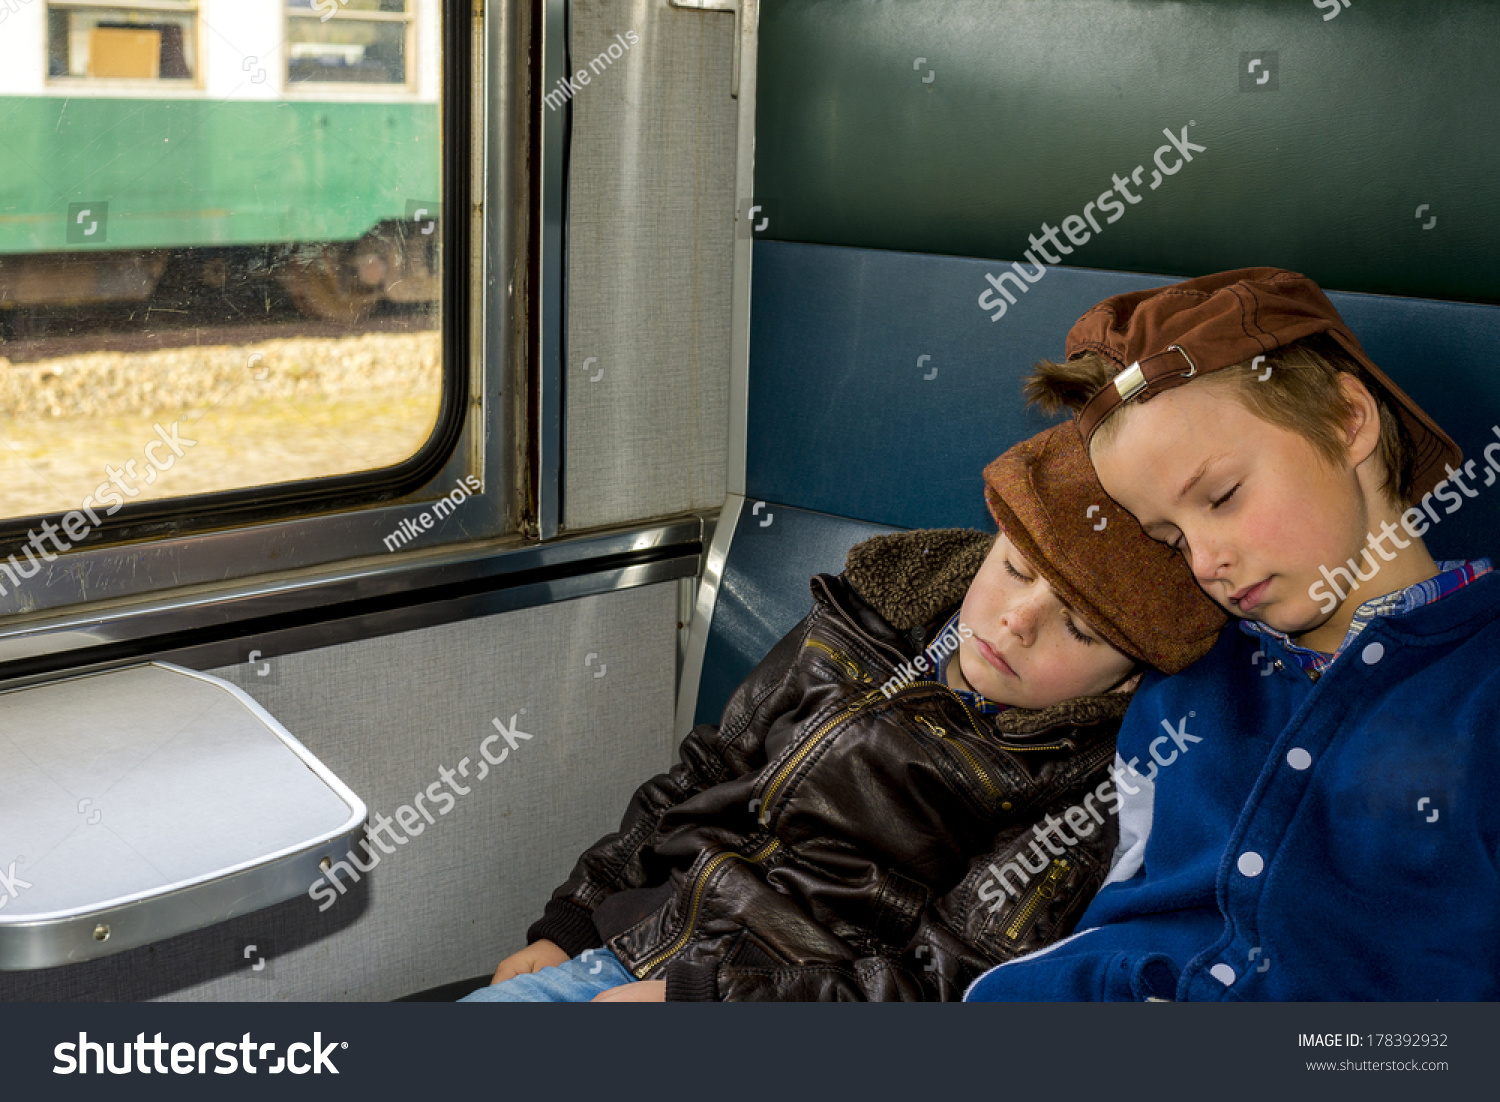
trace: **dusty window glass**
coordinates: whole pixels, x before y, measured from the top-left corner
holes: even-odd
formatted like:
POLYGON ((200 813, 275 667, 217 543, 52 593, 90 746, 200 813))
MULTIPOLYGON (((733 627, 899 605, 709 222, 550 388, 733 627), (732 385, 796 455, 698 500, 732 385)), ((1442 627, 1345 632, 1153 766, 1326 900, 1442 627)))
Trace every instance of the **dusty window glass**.
POLYGON ((285 6, 228 0, 126 5, 0 2, 0 57, 48 58, 49 65, 0 65, 0 379, 0 521, 84 511, 91 531, 130 504, 384 470, 415 456, 433 435, 442 400, 441 285, 442 165, 440 0, 370 4, 367 18, 391 16, 405 43, 392 57, 402 87, 369 81, 285 88, 276 74, 289 47, 285 6), (101 68, 114 75, 144 73, 153 47, 158 80, 82 80, 59 95, 48 72, 59 58, 69 74, 101 71, 96 33, 116 22, 160 34, 122 51, 101 68), (168 55, 182 57, 191 85, 169 84, 168 55), (200 33, 217 44, 201 54, 191 45, 200 33), (425 50, 423 65, 406 67, 413 50, 425 50))
POLYGON ((288 83, 293 85, 313 82, 403 84, 408 83, 408 42, 411 26, 407 0, 289 0, 288 83))
POLYGON ((197 75, 197 0, 143 4, 105 5, 52 1, 47 4, 47 70, 49 77, 181 81, 193 81, 197 75))

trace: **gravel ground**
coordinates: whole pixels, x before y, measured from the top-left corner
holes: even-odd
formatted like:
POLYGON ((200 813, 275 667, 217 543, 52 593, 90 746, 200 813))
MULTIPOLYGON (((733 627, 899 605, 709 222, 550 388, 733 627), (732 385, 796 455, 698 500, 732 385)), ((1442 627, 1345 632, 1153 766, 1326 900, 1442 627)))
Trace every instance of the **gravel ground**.
POLYGON ((353 337, 280 339, 245 344, 142 352, 93 352, 16 366, 0 356, 0 506, 6 516, 27 516, 76 509, 106 478, 106 466, 121 470, 137 501, 291 481, 389 466, 412 455, 431 434, 440 403, 440 334, 428 333, 368 333, 353 337), (177 420, 180 459, 164 446, 152 450, 161 463, 174 459, 170 469, 158 473, 146 459, 145 448, 177 420))

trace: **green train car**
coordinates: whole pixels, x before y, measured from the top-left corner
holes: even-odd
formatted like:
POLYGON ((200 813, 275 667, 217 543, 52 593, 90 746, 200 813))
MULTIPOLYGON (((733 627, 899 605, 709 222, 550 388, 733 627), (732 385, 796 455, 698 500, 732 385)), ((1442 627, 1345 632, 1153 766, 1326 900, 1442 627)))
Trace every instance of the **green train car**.
POLYGON ((0 308, 144 301, 168 278, 221 290, 229 282, 269 278, 281 283, 304 314, 350 321, 383 301, 424 302, 437 299, 441 171, 436 64, 438 0, 373 0, 345 5, 324 19, 329 0, 184 0, 179 4, 91 5, 35 1, 0 6, 0 308))

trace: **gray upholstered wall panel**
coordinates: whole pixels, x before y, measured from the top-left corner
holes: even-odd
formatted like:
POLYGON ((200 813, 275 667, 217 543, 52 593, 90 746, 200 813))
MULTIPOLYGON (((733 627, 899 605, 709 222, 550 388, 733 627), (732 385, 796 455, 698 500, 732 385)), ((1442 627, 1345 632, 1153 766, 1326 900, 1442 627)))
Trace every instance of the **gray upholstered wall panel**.
POLYGON ((572 63, 575 72, 632 30, 640 41, 601 71, 574 97, 568 224, 568 289, 563 524, 574 529, 721 505, 724 499, 737 102, 731 96, 733 18, 730 14, 671 9, 664 0, 573 0, 572 63))
POLYGON ((448 815, 430 801, 436 821, 399 847, 324 913, 307 896, 182 937, 94 962, 40 972, 0 974, 0 999, 384 1000, 489 971, 514 948, 583 847, 615 826, 633 787, 671 762, 678 584, 666 583, 296 654, 273 662, 264 678, 246 665, 212 672, 241 684, 362 797, 372 813, 390 815, 467 756, 474 762, 448 815), (520 731, 531 734, 481 781, 476 778, 479 742, 514 714, 520 731), (250 965, 264 956, 269 964, 256 972, 250 965))

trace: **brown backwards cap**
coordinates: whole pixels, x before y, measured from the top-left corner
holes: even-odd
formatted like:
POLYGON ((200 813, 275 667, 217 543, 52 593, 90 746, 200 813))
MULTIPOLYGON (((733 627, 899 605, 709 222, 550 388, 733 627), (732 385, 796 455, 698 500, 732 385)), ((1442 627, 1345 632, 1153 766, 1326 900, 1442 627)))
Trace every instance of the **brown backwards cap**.
POLYGON ((1084 314, 1068 333, 1065 356, 1070 359, 1086 351, 1095 351, 1124 369, 1075 415, 1081 437, 1087 444, 1100 423, 1124 402, 1134 399, 1141 402, 1196 377, 1251 360, 1304 337, 1325 332, 1334 337, 1386 392, 1413 441, 1413 499, 1428 493, 1463 461, 1461 449, 1370 359, 1317 283, 1298 273, 1264 266, 1226 271, 1166 286, 1109 297, 1084 314))
POLYGON ((1033 568, 1042 574, 1061 598, 1117 649, 1166 673, 1176 673, 1207 653, 1229 617, 1199 587, 1181 555, 1146 535, 1134 518, 1104 493, 1074 422, 1064 421, 1009 449, 984 469, 986 501, 996 522, 1033 568))

